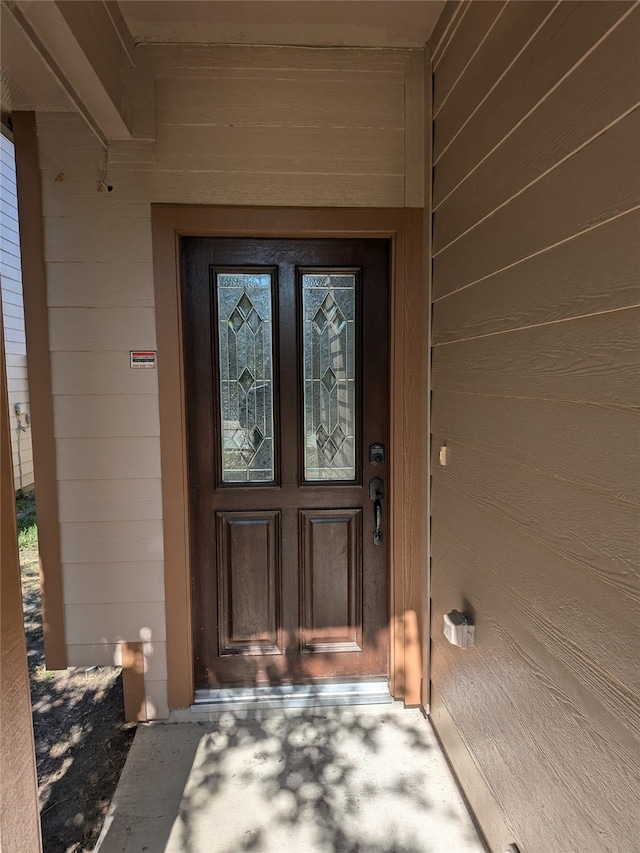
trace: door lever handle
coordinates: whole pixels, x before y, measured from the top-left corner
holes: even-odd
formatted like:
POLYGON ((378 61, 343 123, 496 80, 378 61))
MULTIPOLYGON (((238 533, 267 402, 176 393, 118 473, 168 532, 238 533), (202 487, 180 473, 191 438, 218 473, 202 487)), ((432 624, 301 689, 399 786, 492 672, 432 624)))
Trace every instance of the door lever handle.
POLYGON ((373 537, 374 544, 379 545, 382 541, 383 537, 382 530, 382 500, 384 497, 384 483, 381 478, 375 477, 370 481, 369 486, 370 498, 374 503, 374 515, 375 525, 373 537))

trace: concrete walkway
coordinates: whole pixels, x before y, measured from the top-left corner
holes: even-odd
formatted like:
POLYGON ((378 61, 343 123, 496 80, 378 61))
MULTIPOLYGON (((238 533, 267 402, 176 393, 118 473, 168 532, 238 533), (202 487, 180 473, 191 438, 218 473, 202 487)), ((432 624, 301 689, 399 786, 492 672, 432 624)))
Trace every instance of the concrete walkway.
POLYGON ((302 853, 481 853, 485 852, 428 722, 418 710, 404 710, 397 705, 291 711, 225 715, 217 723, 146 724, 139 727, 96 851, 104 853, 237 853, 244 851, 302 853))

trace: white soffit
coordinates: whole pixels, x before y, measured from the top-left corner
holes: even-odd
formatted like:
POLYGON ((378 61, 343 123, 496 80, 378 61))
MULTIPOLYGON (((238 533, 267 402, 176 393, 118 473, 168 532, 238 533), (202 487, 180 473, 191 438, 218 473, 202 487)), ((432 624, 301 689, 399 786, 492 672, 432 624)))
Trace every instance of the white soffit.
POLYGON ((174 43, 376 47, 395 48, 421 48, 426 43, 445 4, 445 0, 120 0, 119 6, 136 43, 174 43))

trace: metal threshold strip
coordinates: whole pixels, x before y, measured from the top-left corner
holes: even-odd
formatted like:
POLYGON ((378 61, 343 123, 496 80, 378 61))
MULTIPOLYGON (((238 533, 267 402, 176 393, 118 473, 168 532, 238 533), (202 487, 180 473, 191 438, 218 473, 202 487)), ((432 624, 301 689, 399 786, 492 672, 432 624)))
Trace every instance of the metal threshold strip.
POLYGON ((254 687, 207 689, 196 689, 194 703, 191 707, 192 712, 214 712, 232 710, 239 711, 272 708, 288 708, 378 704, 388 703, 392 701, 387 680, 369 680, 361 681, 254 687))

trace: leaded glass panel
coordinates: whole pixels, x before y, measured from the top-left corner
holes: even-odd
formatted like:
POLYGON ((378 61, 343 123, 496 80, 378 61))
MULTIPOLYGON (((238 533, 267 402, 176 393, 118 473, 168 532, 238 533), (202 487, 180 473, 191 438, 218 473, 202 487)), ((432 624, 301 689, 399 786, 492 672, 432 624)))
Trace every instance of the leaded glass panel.
POLYGON ((272 277, 270 273, 252 273, 227 272, 216 274, 218 318, 218 339, 220 374, 220 399, 222 450, 222 481, 226 483, 245 482, 268 482, 274 480, 273 363, 272 328, 272 277))
POLYGON ((329 480, 354 480, 356 475, 356 279, 354 274, 302 274, 302 285, 304 392, 304 475, 306 481, 329 480))

